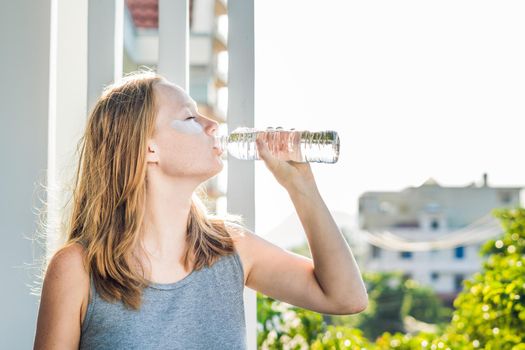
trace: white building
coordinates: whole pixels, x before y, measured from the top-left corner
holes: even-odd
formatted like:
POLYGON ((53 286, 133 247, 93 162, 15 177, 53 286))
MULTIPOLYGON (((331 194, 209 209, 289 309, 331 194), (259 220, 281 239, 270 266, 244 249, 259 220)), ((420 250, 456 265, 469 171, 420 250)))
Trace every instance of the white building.
POLYGON ((359 226, 362 233, 368 237, 368 251, 361 267, 366 271, 401 271, 406 275, 422 284, 430 286, 446 301, 450 302, 462 288, 462 281, 481 268, 480 248, 488 238, 497 236, 503 230, 494 226, 497 220, 489 215, 492 209, 497 208, 519 206, 521 188, 517 187, 496 188, 488 186, 486 173, 480 186, 474 183, 465 187, 443 187, 431 178, 418 188, 410 187, 398 192, 367 192, 359 197, 359 226))

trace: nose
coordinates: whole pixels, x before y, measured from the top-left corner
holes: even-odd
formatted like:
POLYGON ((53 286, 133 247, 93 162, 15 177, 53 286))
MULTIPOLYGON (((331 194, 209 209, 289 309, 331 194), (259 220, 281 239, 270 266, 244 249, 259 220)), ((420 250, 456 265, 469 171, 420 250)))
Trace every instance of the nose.
POLYGON ((208 133, 211 135, 216 135, 216 133, 219 127, 219 123, 214 120, 207 118, 208 124, 206 128, 208 133))

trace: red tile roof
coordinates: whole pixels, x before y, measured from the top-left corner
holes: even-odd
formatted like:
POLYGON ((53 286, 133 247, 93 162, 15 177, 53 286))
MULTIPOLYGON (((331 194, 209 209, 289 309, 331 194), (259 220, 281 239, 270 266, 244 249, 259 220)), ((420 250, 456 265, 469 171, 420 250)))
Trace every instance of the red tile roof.
MULTIPOLYGON (((138 28, 158 28, 158 0, 126 0, 126 4, 130 12, 133 19, 134 25, 138 28)), ((191 28, 192 17, 191 15, 193 2, 194 1, 190 0, 189 4, 190 22, 190 26, 191 28)))
POLYGON ((158 0, 126 0, 126 5, 127 5, 134 22, 135 26, 139 28, 158 28, 158 0))

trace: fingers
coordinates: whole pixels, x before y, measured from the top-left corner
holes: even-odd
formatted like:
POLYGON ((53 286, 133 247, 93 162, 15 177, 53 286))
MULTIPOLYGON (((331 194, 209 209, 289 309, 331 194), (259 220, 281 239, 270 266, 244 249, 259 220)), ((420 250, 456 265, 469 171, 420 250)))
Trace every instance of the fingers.
POLYGON ((293 149, 293 145, 290 145, 290 132, 283 131, 279 132, 272 132, 271 130, 257 134, 255 139, 258 153, 260 158, 266 161, 269 165, 276 166, 279 161, 292 161, 292 155, 296 150, 293 149))
POLYGON ((273 156, 270 151, 266 142, 261 136, 261 138, 257 137, 256 139, 256 143, 258 154, 259 152, 259 157, 263 160, 269 169, 272 170, 276 165, 277 160, 273 158, 273 156))
POLYGON ((257 135, 255 142, 256 141, 257 150, 260 158, 264 160, 267 158, 267 151, 268 153, 267 147, 264 141, 261 139, 260 135, 261 134, 257 135))

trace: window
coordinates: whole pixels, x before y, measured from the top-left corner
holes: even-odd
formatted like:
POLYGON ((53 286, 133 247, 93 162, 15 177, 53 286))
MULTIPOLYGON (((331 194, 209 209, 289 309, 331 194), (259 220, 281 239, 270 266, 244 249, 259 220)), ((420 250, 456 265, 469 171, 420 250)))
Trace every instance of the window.
POLYGON ((363 207, 363 213, 378 213, 379 211, 379 205, 376 197, 368 197, 366 196, 361 198, 361 202, 363 207))
POLYGON ((456 247, 455 250, 454 255, 456 259, 463 259, 465 256, 465 250, 463 246, 458 246, 460 247, 456 247))
POLYGON ((432 230, 438 230, 439 228, 439 221, 437 219, 433 219, 431 222, 431 226, 430 224, 432 230))
POLYGON ((512 193, 506 192, 500 192, 499 195, 500 199, 502 203, 507 204, 511 203, 512 199, 512 193))
POLYGON ((439 278, 439 273, 437 272, 432 272, 431 275, 431 280, 434 282, 438 280, 439 278))
POLYGON ((395 214, 397 213, 397 209, 396 206, 391 203, 387 201, 382 201, 379 206, 379 209, 381 213, 388 214, 395 214))
POLYGON ((465 277, 461 274, 458 274, 454 275, 454 289, 456 292, 460 292, 462 289, 462 282, 464 278, 465 277))
POLYGON ((381 249, 379 247, 372 245, 372 258, 376 259, 380 257, 381 249))
POLYGON ((400 252, 400 257, 403 259, 408 259, 412 258, 412 252, 407 251, 404 251, 400 252))

